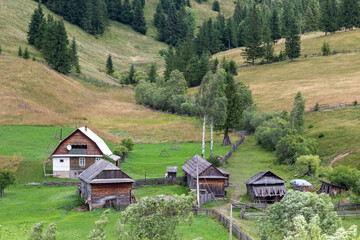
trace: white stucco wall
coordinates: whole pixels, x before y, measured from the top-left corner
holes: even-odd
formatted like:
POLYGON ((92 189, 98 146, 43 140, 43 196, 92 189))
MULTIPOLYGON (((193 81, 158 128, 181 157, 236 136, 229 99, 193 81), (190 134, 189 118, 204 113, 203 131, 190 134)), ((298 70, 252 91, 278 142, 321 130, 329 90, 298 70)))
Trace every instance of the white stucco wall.
POLYGON ((60 158, 53 158, 53 172, 60 171, 70 171, 70 158, 58 157, 60 158), (63 162, 60 162, 60 160, 63 160, 63 162))

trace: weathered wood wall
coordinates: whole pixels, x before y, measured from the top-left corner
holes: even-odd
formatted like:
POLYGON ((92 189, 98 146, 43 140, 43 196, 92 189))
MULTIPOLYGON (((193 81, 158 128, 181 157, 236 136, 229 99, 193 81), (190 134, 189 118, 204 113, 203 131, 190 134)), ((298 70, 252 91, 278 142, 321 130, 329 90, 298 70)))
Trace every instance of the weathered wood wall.
POLYGON ((225 192, 226 194, 225 187, 225 179, 199 179, 199 188, 201 189, 205 189, 209 192, 214 194, 216 198, 217 197, 225 197, 225 192))
POLYGON ((131 194, 132 184, 130 183, 121 183, 117 184, 92 184, 92 201, 95 202, 100 199, 111 195, 117 195, 117 198, 119 198, 123 204, 130 204, 131 194))
POLYGON ((79 157, 70 157, 70 170, 84 170, 91 166, 91 165, 95 163, 95 157, 85 157, 84 155, 85 159, 85 165, 84 167, 80 167, 79 162, 79 157))
POLYGON ((223 176, 223 174, 213 166, 211 166, 208 168, 199 175, 201 176, 223 176))

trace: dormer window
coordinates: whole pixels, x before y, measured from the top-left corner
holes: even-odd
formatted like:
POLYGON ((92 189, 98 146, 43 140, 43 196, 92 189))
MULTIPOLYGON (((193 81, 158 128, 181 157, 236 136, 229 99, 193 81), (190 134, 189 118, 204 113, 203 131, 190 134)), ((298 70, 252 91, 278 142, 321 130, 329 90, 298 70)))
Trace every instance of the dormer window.
POLYGON ((75 144, 71 145, 70 155, 71 154, 87 154, 87 145, 85 144, 75 144))

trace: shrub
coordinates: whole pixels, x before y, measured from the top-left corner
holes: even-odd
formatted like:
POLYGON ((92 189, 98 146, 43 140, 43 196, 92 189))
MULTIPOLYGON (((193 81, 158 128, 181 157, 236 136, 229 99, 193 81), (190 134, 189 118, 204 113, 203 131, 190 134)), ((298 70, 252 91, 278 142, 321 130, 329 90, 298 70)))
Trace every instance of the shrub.
POLYGON ((218 154, 217 156, 213 156, 208 158, 207 160, 215 167, 220 167, 220 162, 218 154))
POLYGON ((321 132, 318 136, 318 138, 323 138, 325 136, 324 133, 321 132))
POLYGON ((354 100, 353 104, 355 107, 358 103, 357 100, 354 100))
POLYGON ((120 156, 124 157, 125 156, 129 153, 129 151, 127 147, 123 145, 120 145, 116 147, 114 151, 114 154, 120 156))
POLYGON ((324 42, 321 49, 322 53, 323 56, 330 55, 331 52, 329 43, 325 41, 324 42))
POLYGON ((310 129, 314 127, 312 124, 309 124, 308 127, 310 129))
POLYGON ((360 173, 358 170, 345 166, 339 166, 329 173, 328 177, 329 181, 333 184, 342 186, 348 189, 350 189, 357 193, 360 193, 359 188, 359 184, 358 180, 360 177, 360 173))
POLYGON ((314 111, 319 111, 319 103, 317 101, 314 108, 314 111))
POLYGON ((281 118, 277 117, 264 122, 263 123, 263 124, 256 128, 256 131, 255 136, 257 143, 266 149, 271 150, 275 150, 275 148, 277 144, 280 140, 282 136, 284 136, 287 121, 281 118))
POLYGON ((181 104, 181 113, 184 114, 191 116, 194 114, 194 106, 191 101, 188 101, 181 104))
POLYGON ((134 146, 134 144, 132 140, 133 139, 127 138, 121 140, 121 145, 125 146, 128 150, 128 151, 132 151, 134 146))
POLYGON ((220 10, 220 5, 218 0, 216 0, 213 2, 212 9, 214 11, 215 11, 219 12, 220 10))
POLYGON ((302 174, 306 174, 310 173, 315 174, 317 173, 317 170, 320 164, 320 160, 319 156, 315 155, 305 155, 298 157, 296 160, 296 166, 298 167, 302 174))

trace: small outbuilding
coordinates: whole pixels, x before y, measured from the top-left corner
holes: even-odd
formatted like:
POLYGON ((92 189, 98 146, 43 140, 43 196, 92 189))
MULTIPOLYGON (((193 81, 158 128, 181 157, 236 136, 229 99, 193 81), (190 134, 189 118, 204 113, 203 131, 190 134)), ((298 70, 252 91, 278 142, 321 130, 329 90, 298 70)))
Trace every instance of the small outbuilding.
POLYGON ((343 192, 341 191, 346 191, 347 189, 341 186, 333 184, 330 183, 322 180, 319 180, 323 183, 322 184, 320 188, 317 192, 318 194, 323 193, 330 194, 328 195, 333 196, 337 194, 341 194, 343 192))
POLYGON ((313 190, 313 185, 311 184, 307 181, 303 179, 295 179, 290 181, 290 185, 292 189, 300 191, 305 191, 312 192, 313 190))
POLYGON ((81 182, 78 189, 78 194, 84 198, 85 203, 89 205, 89 209, 109 207, 112 205, 121 206, 125 206, 137 202, 132 192, 132 185, 135 181, 118 167, 106 160, 101 159, 96 162, 79 175, 81 182))
POLYGON ((188 160, 182 167, 184 171, 185 178, 190 189, 196 189, 197 169, 197 163, 198 167, 199 185, 200 193, 204 192, 210 196, 212 196, 212 199, 219 198, 226 198, 226 188, 228 184, 229 178, 229 174, 225 171, 215 167, 210 163, 198 155, 195 155, 192 159, 188 160))
POLYGON ((258 173, 251 178, 246 183, 247 190, 252 199, 252 201, 260 203, 273 203, 281 200, 286 193, 286 188, 285 183, 286 181, 282 179, 270 171, 264 171, 258 173))
POLYGON ((178 170, 178 167, 176 166, 167 166, 167 170, 166 168, 167 174, 167 178, 170 179, 176 179, 178 170))

